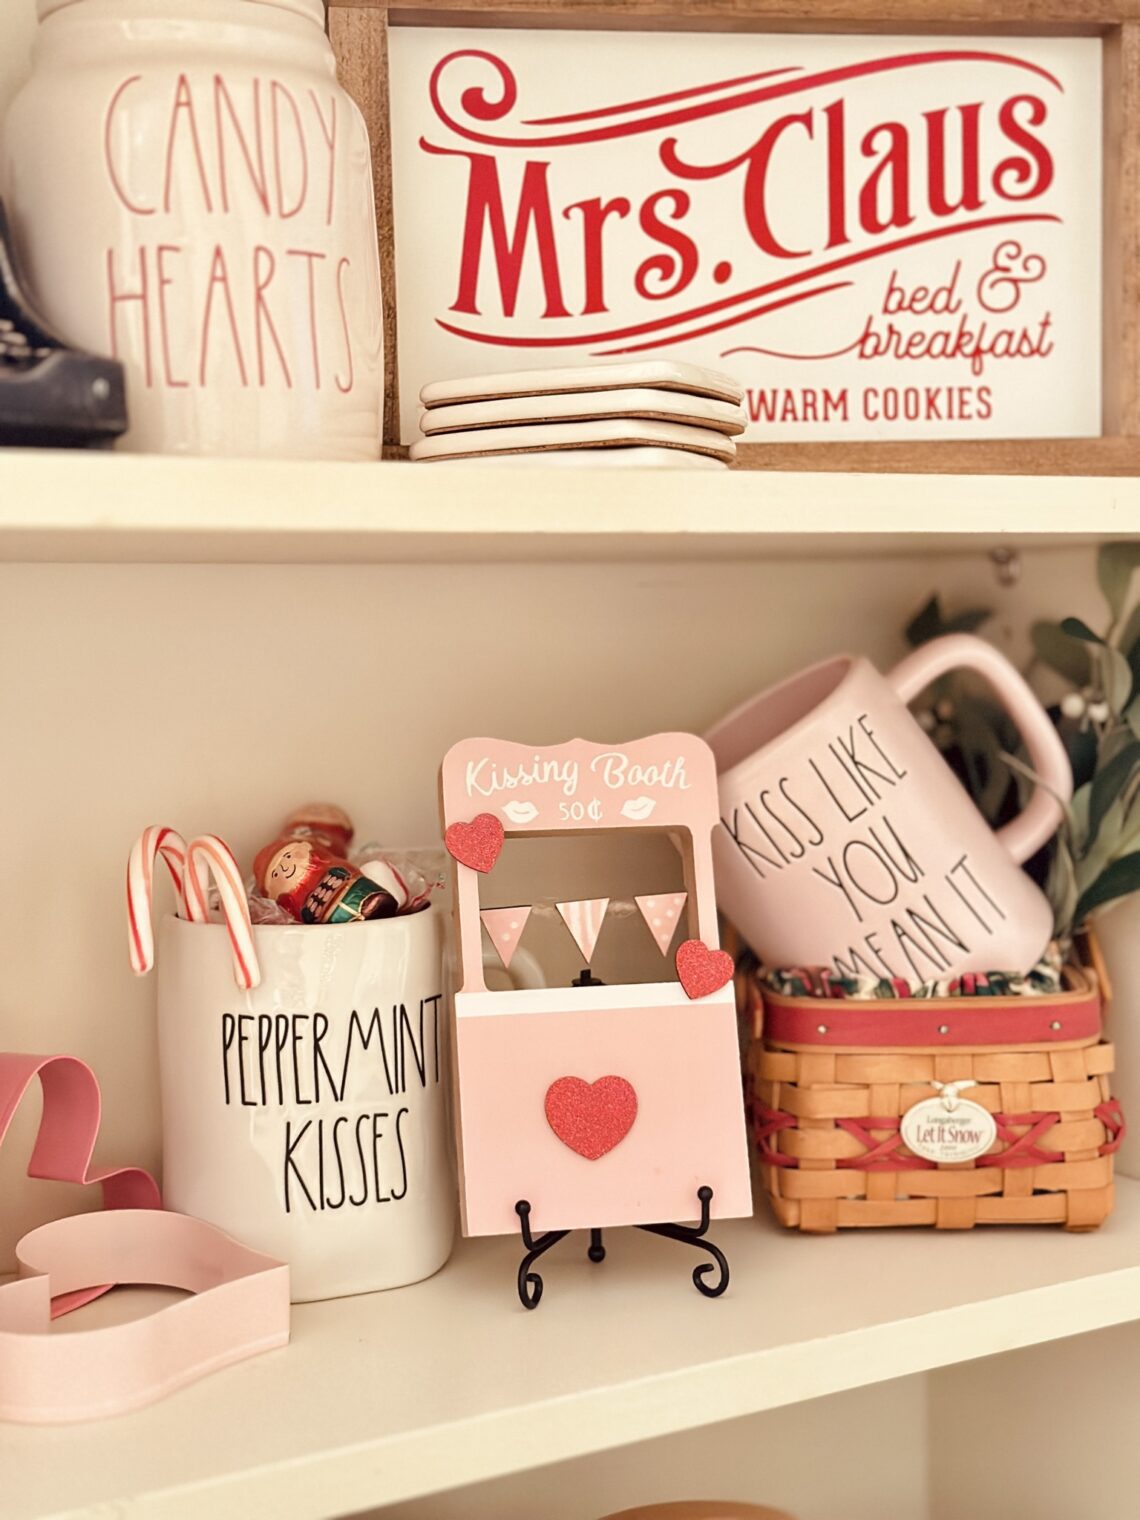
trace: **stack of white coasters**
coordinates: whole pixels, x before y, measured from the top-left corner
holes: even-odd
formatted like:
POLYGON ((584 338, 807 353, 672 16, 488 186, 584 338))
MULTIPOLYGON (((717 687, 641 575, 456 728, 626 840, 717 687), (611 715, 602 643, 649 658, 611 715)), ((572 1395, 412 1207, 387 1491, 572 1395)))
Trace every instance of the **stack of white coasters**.
POLYGON ((604 364, 497 374, 428 384, 420 391, 422 439, 409 450, 412 460, 427 462, 484 460, 498 464, 525 463, 538 453, 551 464, 723 468, 732 464, 737 449, 733 438, 744 431, 743 392, 737 382, 725 374, 685 363, 656 360, 629 364, 604 364))

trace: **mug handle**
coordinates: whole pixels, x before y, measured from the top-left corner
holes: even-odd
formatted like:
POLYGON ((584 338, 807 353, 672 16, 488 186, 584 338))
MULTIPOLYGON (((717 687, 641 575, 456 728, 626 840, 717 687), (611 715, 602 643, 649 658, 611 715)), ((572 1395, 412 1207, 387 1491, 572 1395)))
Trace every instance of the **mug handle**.
MULTIPOLYGON (((506 974, 511 981, 513 990, 546 988, 546 981, 543 971, 535 957, 527 950, 517 947, 513 954, 510 967, 506 970, 506 974)), ((485 969, 496 968, 502 970, 502 963, 492 948, 486 947, 483 951, 483 965, 485 969)))
POLYGON ((1072 774, 1066 751, 1048 716, 1022 677, 1004 655, 984 640, 965 634, 952 634, 933 640, 915 650, 885 677, 904 703, 909 703, 936 678, 959 667, 975 671, 987 681, 1020 731, 1039 781, 1024 811, 997 831, 997 837, 1018 865, 1030 858, 1057 830, 1072 792, 1072 774))

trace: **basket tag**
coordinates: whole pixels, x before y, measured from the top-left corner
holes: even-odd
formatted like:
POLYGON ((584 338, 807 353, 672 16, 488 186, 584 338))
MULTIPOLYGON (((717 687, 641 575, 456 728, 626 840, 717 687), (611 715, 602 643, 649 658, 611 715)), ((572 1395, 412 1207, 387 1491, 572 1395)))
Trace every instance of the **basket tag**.
POLYGON ((970 1080, 938 1085, 940 1095, 916 1102, 902 1117, 900 1131, 903 1142, 915 1155, 934 1162, 951 1163, 970 1161, 986 1153, 998 1138, 994 1117, 980 1105, 960 1097, 960 1089, 975 1085, 970 1080))

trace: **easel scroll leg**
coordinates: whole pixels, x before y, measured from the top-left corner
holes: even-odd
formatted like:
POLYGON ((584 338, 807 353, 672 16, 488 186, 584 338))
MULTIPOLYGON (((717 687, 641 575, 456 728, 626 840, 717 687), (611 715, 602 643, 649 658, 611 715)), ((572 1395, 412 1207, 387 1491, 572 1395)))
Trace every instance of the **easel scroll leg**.
POLYGON ((544 1282, 539 1274, 530 1270, 538 1258, 566 1237, 569 1231, 551 1231, 537 1238, 532 1235, 529 1220, 531 1205, 527 1200, 519 1200, 514 1207, 520 1221, 522 1241, 526 1252, 519 1266, 517 1280, 519 1298, 525 1309, 537 1308, 542 1296, 544 1282))
POLYGON ((706 1252, 713 1258, 712 1262, 704 1262, 694 1268, 692 1276, 695 1287, 704 1296, 714 1298, 723 1294, 729 1285, 730 1272, 726 1256, 716 1244, 706 1238, 710 1223, 710 1209, 713 1191, 707 1184, 698 1188, 698 1198, 701 1204, 700 1223, 695 1228, 676 1224, 658 1224, 638 1226, 647 1232, 684 1243, 706 1252), (715 1272, 716 1276, 711 1282, 708 1277, 715 1272))

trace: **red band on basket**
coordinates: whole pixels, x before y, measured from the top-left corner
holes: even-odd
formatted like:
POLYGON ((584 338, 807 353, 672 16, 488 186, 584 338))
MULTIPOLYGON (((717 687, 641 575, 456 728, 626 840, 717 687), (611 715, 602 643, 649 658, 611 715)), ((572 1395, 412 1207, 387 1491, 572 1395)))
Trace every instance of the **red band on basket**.
POLYGON ((1097 1038, 1101 1027, 1101 1006, 1095 987, 1084 992, 1026 997, 1016 1001, 994 998, 875 1001, 788 998, 766 991, 762 994, 764 1038, 771 1043, 799 1046, 862 1046, 895 1049, 946 1046, 1038 1045, 1097 1038))
MULTIPOLYGON (((895 1115, 860 1119, 837 1118, 834 1124, 865 1147, 862 1155, 835 1160, 836 1169, 884 1172, 937 1169, 938 1163, 904 1152, 900 1129, 901 1119, 895 1115), (874 1132, 886 1135, 879 1139, 874 1132)), ((1020 1114, 994 1114, 998 1138, 1007 1149, 975 1158, 974 1167, 1003 1169, 1053 1164, 1065 1160, 1063 1152, 1047 1149, 1041 1142, 1059 1119, 1058 1112, 1020 1114)), ((769 1108, 753 1099, 750 1108, 753 1136, 762 1160, 777 1167, 797 1169, 800 1159, 777 1150, 775 1141, 780 1132, 800 1128, 795 1116, 769 1108)), ((1093 1112, 1106 1128, 1106 1138, 1098 1150, 1100 1157, 1117 1152, 1125 1133, 1125 1123, 1119 1101, 1111 1098, 1099 1104, 1093 1112)))

